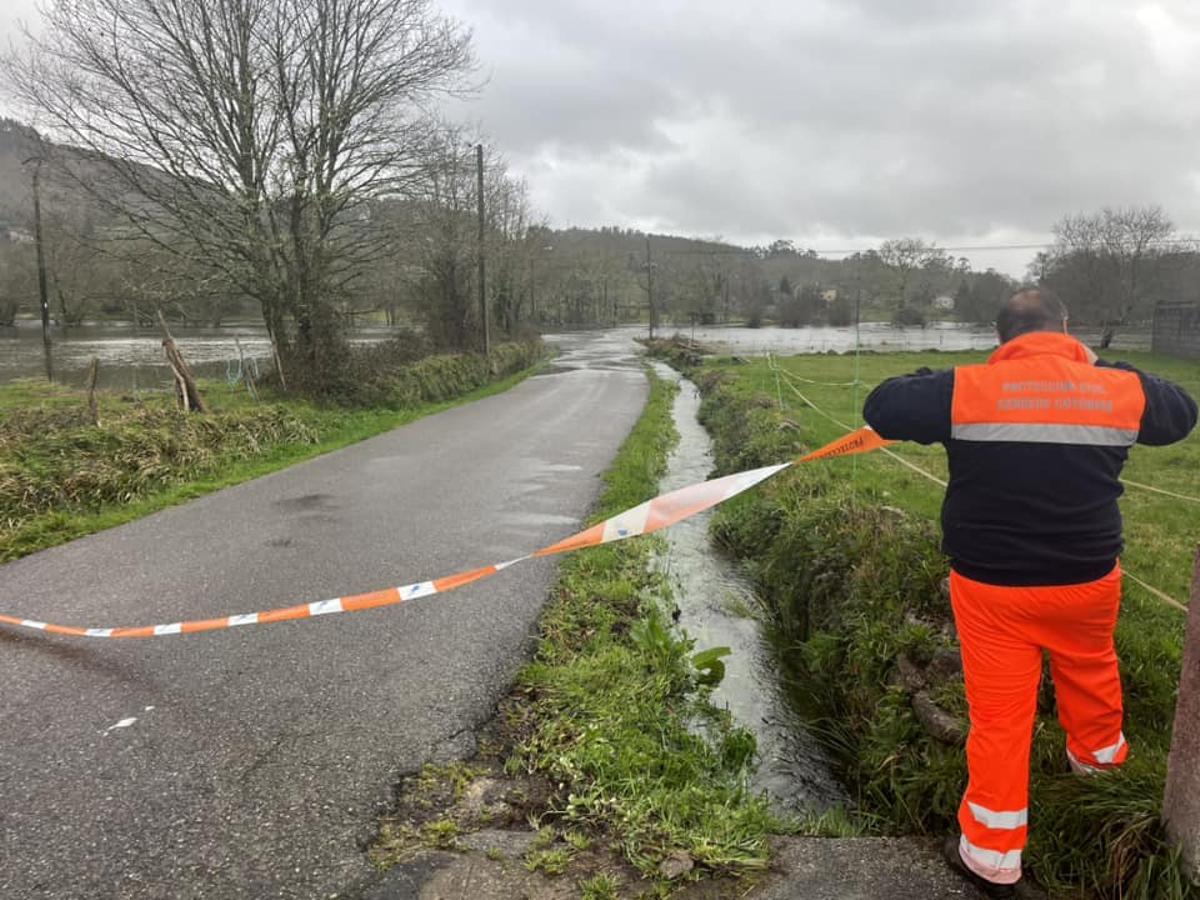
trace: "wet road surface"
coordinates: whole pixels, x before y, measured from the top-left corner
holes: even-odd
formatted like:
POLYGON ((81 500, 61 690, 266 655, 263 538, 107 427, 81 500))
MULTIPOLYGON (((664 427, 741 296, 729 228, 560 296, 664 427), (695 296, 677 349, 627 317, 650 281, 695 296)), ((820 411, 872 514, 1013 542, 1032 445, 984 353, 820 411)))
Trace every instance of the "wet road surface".
MULTIPOLYGON (((431 759, 463 756, 527 653, 554 571, 552 560, 526 563, 479 585, 391 609, 206 634, 124 642, 56 638, 0 630, 0 836, 0 898, 328 897, 369 883, 372 874, 361 849, 398 776, 431 759)), ((600 491, 599 477, 640 412, 647 388, 627 337, 587 334, 560 338, 565 351, 548 370, 503 394, 439 414, 321 458, 0 567, 0 610, 23 617, 100 627, 157 623, 250 611, 417 581, 520 555, 572 532, 600 491)))

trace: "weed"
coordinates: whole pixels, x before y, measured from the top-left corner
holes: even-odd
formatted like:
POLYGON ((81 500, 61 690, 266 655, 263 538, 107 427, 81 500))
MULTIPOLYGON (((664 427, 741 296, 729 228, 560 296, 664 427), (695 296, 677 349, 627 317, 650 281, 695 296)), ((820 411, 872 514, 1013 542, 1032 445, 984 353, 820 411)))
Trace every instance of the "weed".
POLYGON ((589 849, 592 842, 590 838, 581 832, 569 830, 563 834, 563 840, 571 846, 575 851, 583 851, 589 849))
POLYGON ((538 828, 536 837, 531 844, 531 849, 536 850, 545 850, 552 846, 558 839, 558 835, 555 829, 551 825, 538 828))
POLYGON ((425 823, 421 826, 420 833, 423 841, 429 846, 439 849, 456 849, 458 845, 457 840, 460 835, 460 828, 454 820, 449 818, 442 818, 425 823))
POLYGON ((571 860, 571 852, 566 849, 556 849, 554 850, 532 850, 526 854, 525 863, 526 869, 532 872, 540 871, 550 876, 558 876, 565 872, 571 860))
POLYGON ((418 795, 433 793, 443 785, 450 785, 454 801, 461 800, 466 788, 476 779, 488 773, 488 769, 478 766, 474 766, 462 761, 453 761, 445 765, 439 765, 428 763, 424 765, 412 786, 413 792, 418 795))
POLYGON ((879 821, 861 813, 848 811, 844 807, 838 806, 816 813, 812 813, 795 823, 792 830, 798 834, 817 837, 842 838, 858 837, 868 835, 878 828, 879 821))
POLYGON ((609 873, 600 873, 581 881, 578 886, 580 891, 580 900, 617 900, 620 883, 618 879, 609 873))

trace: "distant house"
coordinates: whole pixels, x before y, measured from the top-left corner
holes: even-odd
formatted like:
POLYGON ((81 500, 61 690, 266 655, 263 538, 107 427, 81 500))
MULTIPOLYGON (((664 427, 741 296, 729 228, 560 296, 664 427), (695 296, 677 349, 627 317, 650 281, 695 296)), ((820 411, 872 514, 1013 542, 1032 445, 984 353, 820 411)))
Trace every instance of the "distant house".
POLYGON ((23 229, 10 227, 3 230, 0 234, 3 234, 5 240, 10 243, 32 243, 34 240, 34 235, 23 229))
POLYGON ((952 311, 955 307, 955 300, 953 296, 944 294, 934 298, 931 305, 934 309, 942 311, 952 311))

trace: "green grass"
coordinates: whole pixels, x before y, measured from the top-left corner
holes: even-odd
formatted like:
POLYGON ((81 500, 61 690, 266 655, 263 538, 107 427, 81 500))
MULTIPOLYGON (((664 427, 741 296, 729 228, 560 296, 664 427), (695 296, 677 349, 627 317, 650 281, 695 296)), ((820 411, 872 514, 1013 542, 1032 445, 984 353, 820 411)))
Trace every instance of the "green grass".
MULTIPOLYGON (((279 470, 438 412, 508 390, 541 367, 538 363, 450 399, 416 403, 406 408, 339 408, 267 392, 260 403, 221 382, 202 383, 202 392, 213 411, 208 416, 188 416, 175 412, 171 395, 146 393, 137 398, 107 392, 99 394, 100 428, 83 423, 84 394, 76 389, 25 380, 0 387, 0 563, 137 519, 161 509, 279 470)), ((451 390, 443 381, 436 386, 439 393, 451 390)))
MULTIPOLYGON (((951 613, 937 586, 948 568, 938 549, 937 517, 943 490, 879 453, 800 467, 721 509, 715 521, 716 535, 747 561, 762 588, 780 655, 798 698, 842 763, 844 773, 865 811, 891 830, 937 832, 949 829, 966 776, 961 748, 942 746, 922 732, 905 691, 893 684, 896 657, 902 652, 918 658, 953 644, 944 627, 951 613)), ((1066 774, 1062 733, 1049 708, 1043 709, 1033 743, 1030 864, 1035 874, 1062 896, 1183 897, 1185 892, 1158 818, 1181 654, 1184 616, 1128 583, 1117 635, 1133 759, 1121 772, 1102 779, 1082 780, 1066 774)), ((714 435, 719 467, 726 471, 788 459, 804 446, 820 446, 845 430, 815 413, 763 359, 743 365, 721 360, 696 374, 707 395, 702 414, 714 435)), ((1122 560, 1129 571, 1185 601, 1200 517, 1198 506, 1129 487, 1123 503, 1128 546, 1122 560)), ((939 368, 982 361, 983 353, 899 353, 785 358, 777 362, 811 402, 848 425, 860 424, 859 411, 868 390, 882 379, 924 366, 939 368), (854 381, 857 372, 861 388, 802 383, 854 381)), ((1200 435, 1169 448, 1134 448, 1127 477, 1186 495, 1200 496, 1200 435)), ((1200 393, 1200 365, 1141 353, 1115 355, 1200 393)), ((946 469, 943 448, 903 444, 893 449, 944 480, 946 469)), ((939 686, 938 699, 946 708, 963 710, 961 680, 939 686)))
MULTIPOLYGON (((562 787, 551 814, 569 831, 602 835, 645 875, 656 878, 657 864, 673 852, 685 851, 697 864, 696 873, 759 871, 768 863, 767 838, 774 824, 764 798, 751 794, 747 777, 755 740, 709 704, 691 641, 672 627, 664 607, 669 590, 665 577, 650 565, 662 539, 641 538, 575 553, 563 559, 557 586, 541 622, 541 637, 536 657, 519 675, 518 685, 528 696, 517 731, 526 734, 509 762, 511 767, 544 774, 562 787)), ((596 513, 596 521, 655 496, 675 434, 671 416, 672 384, 653 378, 647 407, 605 477, 606 487, 596 513)), ((604 886, 597 884, 591 894, 603 896, 604 886)))

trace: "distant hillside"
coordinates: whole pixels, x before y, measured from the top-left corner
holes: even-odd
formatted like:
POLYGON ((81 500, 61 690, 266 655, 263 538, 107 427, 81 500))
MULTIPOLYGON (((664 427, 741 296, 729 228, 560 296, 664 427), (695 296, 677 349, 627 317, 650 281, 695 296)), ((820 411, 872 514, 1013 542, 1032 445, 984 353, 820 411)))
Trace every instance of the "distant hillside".
MULTIPOLYGON (((77 150, 43 140, 35 129, 15 120, 0 117, 0 236, 12 228, 31 233, 33 229, 32 179, 34 164, 25 161, 41 156, 49 159, 69 161, 76 169, 82 157, 77 150)), ((96 204, 81 187, 63 175, 58 167, 51 163, 41 168, 41 200, 46 221, 65 226, 87 220, 96 223, 104 220, 96 204)))
MULTIPOLYGON (((571 227, 562 229, 548 229, 546 235, 556 249, 568 253, 574 252, 593 253, 599 252, 645 258, 647 233, 631 229, 616 227, 604 227, 593 229, 571 227)), ((650 233, 651 253, 670 256, 689 255, 750 255, 751 250, 717 240, 698 239, 650 233)))
POLYGON ((0 118, 0 227, 27 229, 32 228, 31 172, 22 162, 39 152, 40 143, 37 133, 31 128, 13 120, 0 118))

